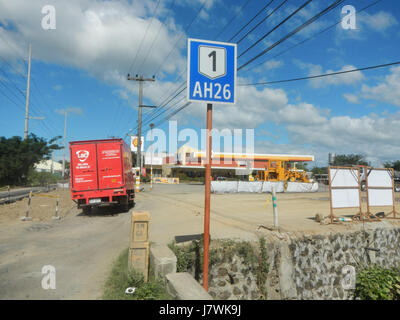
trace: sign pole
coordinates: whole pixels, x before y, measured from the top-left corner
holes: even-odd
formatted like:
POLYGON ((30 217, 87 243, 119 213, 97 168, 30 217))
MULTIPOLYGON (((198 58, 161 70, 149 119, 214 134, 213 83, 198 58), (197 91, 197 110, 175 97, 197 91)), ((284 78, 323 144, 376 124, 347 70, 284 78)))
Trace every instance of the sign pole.
POLYGON ((206 291, 208 291, 209 255, 210 226, 210 196, 211 174, 211 163, 212 141, 212 104, 207 104, 207 129, 206 154, 205 177, 205 196, 204 219, 204 248, 203 271, 203 286, 206 291))
POLYGON ((205 169, 205 194, 204 217, 204 247, 203 270, 203 288, 208 291, 209 258, 210 234, 210 202, 211 180, 212 148, 212 112, 213 104, 227 104, 234 105, 236 101, 237 56, 237 44, 188 38, 187 99, 190 102, 202 102, 207 104, 206 152, 205 169))

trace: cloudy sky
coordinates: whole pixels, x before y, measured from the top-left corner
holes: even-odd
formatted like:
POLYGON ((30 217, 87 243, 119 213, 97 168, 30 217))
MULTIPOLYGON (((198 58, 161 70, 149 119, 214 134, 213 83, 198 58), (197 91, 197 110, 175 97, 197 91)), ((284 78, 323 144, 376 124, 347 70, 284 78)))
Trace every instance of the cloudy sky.
MULTIPOLYGON (((144 104, 161 106, 183 88, 186 80, 187 37, 238 43, 239 55, 267 33, 306 1, 288 0, 122 0, 118 1, 84 0, 0 0, 0 136, 23 135, 28 47, 32 44, 31 96, 30 111, 32 117, 45 117, 45 120, 31 119, 29 125, 29 131, 46 138, 64 134, 64 112, 68 110, 68 128, 67 141, 113 137, 125 137, 128 132, 135 132, 137 118, 138 82, 125 80, 127 73, 144 75, 150 79, 154 74, 157 81, 144 84, 144 104), (48 5, 55 7, 55 29, 44 29, 42 25, 48 23, 48 5), (267 3, 271 3, 245 28, 237 34, 267 3), (267 20, 260 21, 279 7, 267 20)), ((400 159, 400 143, 397 139, 400 129, 400 65, 395 66, 316 79, 270 85, 238 86, 238 103, 234 106, 214 105, 213 126, 222 129, 255 129, 255 148, 257 153, 271 153, 314 154, 318 165, 326 165, 328 152, 343 153, 361 153, 376 166, 384 161, 400 159)), ((289 79, 347 70, 400 61, 400 3, 395 0, 345 1, 334 9, 238 72, 238 83, 242 84, 289 79), (343 18, 342 9, 345 5, 353 5, 356 10, 356 29, 344 29, 339 21, 343 18)), ((240 66, 334 2, 333 0, 314 0, 237 60, 240 66)), ((192 128, 198 131, 205 127, 205 105, 193 103, 169 119, 178 121, 178 130, 192 128)), ((143 111, 145 134, 151 121, 161 129, 168 130, 168 121, 161 121, 184 104, 186 91, 184 91, 163 108, 143 111)))

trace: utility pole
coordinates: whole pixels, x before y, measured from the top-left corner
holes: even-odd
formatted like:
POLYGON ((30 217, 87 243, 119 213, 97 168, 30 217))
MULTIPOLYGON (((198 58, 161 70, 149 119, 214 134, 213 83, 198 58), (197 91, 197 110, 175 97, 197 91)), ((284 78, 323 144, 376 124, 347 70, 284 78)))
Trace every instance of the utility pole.
POLYGON ((65 111, 65 117, 64 134, 64 145, 63 156, 62 173, 62 178, 64 178, 65 174, 65 164, 66 148, 66 139, 67 123, 67 111, 65 111))
MULTIPOLYGON (((152 146, 150 153, 151 151, 151 163, 150 180, 150 191, 152 191, 153 185, 153 170, 152 166, 153 158, 153 148, 152 146)), ((152 130, 154 126, 154 123, 151 123, 150 126, 151 141, 153 142, 153 139, 152 130)))
POLYGON ((28 129, 29 111, 29 100, 30 86, 30 82, 31 64, 31 54, 32 56, 31 43, 29 46, 29 54, 28 69, 27 84, 26 101, 25 120, 24 136, 24 140, 26 140, 28 135, 28 129))
POLYGON ((143 82, 146 81, 155 81, 155 75, 151 78, 143 78, 143 76, 138 76, 138 74, 137 73, 135 77, 131 77, 129 73, 127 76, 127 80, 130 80, 139 81, 139 96, 138 117, 138 129, 137 136, 138 140, 137 159, 137 164, 139 164, 139 177, 142 173, 142 169, 141 148, 141 136, 142 116, 142 107, 155 107, 153 106, 143 106, 143 82))

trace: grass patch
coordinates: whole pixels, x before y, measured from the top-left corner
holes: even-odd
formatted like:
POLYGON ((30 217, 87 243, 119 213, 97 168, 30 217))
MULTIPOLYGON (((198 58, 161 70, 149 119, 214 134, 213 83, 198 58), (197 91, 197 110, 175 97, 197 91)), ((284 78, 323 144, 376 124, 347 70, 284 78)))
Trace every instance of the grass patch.
POLYGON ((129 249, 125 249, 113 264, 112 270, 105 284, 103 296, 103 300, 171 300, 171 297, 167 294, 162 280, 158 279, 154 279, 154 277, 150 277, 148 282, 144 282, 144 276, 134 270, 128 270, 128 255, 129 249), (136 290, 133 295, 124 293, 127 287, 135 287, 136 290))

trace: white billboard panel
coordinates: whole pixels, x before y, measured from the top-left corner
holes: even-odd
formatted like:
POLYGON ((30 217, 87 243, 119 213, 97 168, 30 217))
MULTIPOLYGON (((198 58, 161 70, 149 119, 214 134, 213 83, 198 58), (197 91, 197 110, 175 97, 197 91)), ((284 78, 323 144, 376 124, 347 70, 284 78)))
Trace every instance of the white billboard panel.
POLYGON ((371 169, 368 175, 368 186, 372 188, 377 187, 383 187, 392 188, 392 181, 391 172, 387 170, 377 170, 371 169))
POLYGON ((331 186, 334 187, 358 187, 359 183, 358 182, 358 169, 336 168, 338 169, 331 168, 330 170, 331 186))
POLYGON ((359 190, 357 189, 334 189, 331 191, 332 203, 332 208, 349 208, 358 207, 360 206, 359 197, 359 190))
POLYGON ((393 204, 393 194, 392 189, 368 189, 368 194, 369 206, 392 206, 393 204))

